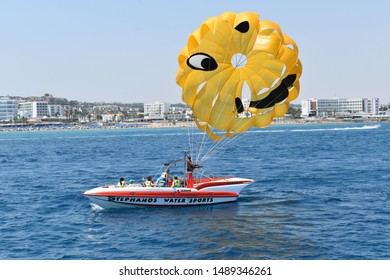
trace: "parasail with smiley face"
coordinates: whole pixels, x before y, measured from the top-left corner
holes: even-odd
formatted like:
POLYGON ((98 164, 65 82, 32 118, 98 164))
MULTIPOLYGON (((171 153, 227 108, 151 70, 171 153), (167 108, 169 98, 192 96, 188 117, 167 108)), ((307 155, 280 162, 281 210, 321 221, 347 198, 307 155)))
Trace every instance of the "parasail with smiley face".
POLYGON ((263 128, 269 126, 274 118, 281 117, 287 113, 291 101, 297 98, 299 91, 299 81, 302 71, 302 66, 298 56, 298 49, 296 43, 288 36, 282 32, 278 24, 265 20, 260 20, 258 14, 251 12, 236 13, 228 12, 207 20, 189 36, 188 42, 179 55, 179 68, 176 78, 177 83, 182 89, 182 100, 192 108, 194 118, 198 128, 207 133, 212 140, 217 141, 239 134, 253 127, 263 128), (244 89, 248 89, 247 97, 245 96, 244 89))

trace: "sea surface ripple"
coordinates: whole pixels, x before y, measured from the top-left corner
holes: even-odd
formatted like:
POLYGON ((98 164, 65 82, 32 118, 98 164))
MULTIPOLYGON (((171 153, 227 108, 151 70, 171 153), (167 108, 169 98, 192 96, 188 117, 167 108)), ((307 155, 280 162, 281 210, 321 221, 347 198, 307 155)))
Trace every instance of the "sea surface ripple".
POLYGON ((348 123, 344 124, 301 125, 277 125, 261 130, 251 130, 204 163, 212 173, 253 179, 257 181, 243 190, 237 202, 210 206, 176 207, 135 207, 127 210, 109 211, 96 208, 81 194, 86 190, 97 186, 116 183, 119 177, 137 180, 157 172, 164 161, 180 157, 188 141, 188 130, 184 128, 68 131, 0 132, 0 241, 0 259, 76 260, 125 259, 287 259, 319 259, 323 260, 342 259, 390 259, 390 124, 348 123))

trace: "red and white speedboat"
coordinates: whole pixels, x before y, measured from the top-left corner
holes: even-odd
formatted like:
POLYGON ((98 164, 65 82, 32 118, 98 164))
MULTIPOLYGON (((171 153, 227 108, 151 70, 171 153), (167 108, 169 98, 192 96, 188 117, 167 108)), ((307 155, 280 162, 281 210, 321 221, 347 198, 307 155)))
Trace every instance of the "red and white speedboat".
MULTIPOLYGON (((85 191, 84 194, 93 203, 105 209, 114 208, 124 208, 136 205, 147 206, 181 206, 204 205, 231 202, 236 201, 242 189, 254 182, 254 180, 241 178, 233 178, 229 177, 219 178, 206 178, 202 177, 194 179, 191 171, 187 172, 189 163, 186 161, 187 155, 185 150, 184 159, 175 160, 164 164, 165 167, 175 166, 179 162, 184 162, 184 175, 180 183, 180 187, 166 187, 152 186, 146 187, 145 184, 126 184, 125 186, 111 185, 104 186, 85 191)), ((203 168, 196 164, 192 170, 203 168)), ((170 172, 168 168, 162 175, 170 172)))
POLYGON ((203 205, 230 202, 236 201, 242 189, 255 181, 241 178, 209 178, 207 179, 195 180, 193 187, 189 188, 185 187, 174 188, 170 187, 145 187, 140 184, 131 184, 123 187, 114 185, 104 186, 92 189, 84 192, 84 196, 88 197, 93 203, 105 209, 112 208, 121 208, 136 205, 161 206, 180 206, 203 205))

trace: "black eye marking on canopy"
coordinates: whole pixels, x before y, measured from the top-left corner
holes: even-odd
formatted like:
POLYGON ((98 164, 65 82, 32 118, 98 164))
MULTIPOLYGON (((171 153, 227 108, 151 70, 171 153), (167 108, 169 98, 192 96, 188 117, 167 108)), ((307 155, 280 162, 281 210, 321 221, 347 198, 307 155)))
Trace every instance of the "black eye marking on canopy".
POLYGON ((235 29, 241 33, 245 33, 249 31, 249 23, 248 21, 244 21, 242 22, 235 27, 235 29))
POLYGON ((195 53, 188 58, 186 62, 189 67, 196 70, 209 71, 210 71, 214 70, 218 68, 218 65, 215 59, 211 56, 205 53, 195 53))

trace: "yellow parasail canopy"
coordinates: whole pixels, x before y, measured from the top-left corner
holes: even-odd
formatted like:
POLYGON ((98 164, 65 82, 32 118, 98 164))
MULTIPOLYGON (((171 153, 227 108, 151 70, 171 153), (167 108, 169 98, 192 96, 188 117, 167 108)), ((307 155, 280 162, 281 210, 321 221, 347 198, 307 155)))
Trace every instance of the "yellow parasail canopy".
POLYGON ((296 99, 299 93, 299 81, 302 71, 302 66, 298 56, 298 49, 296 43, 288 36, 282 32, 278 24, 265 20, 260 20, 258 14, 251 12, 238 13, 226 12, 217 17, 209 18, 196 30, 189 36, 188 43, 178 56, 179 68, 176 79, 177 83, 182 89, 182 100, 192 108, 195 122, 200 129, 208 134, 211 139, 218 141, 226 137, 232 137, 249 129, 253 126, 261 128, 269 126, 274 118, 283 116, 288 110, 290 101, 296 99), (245 99, 244 88, 249 88, 249 98, 245 99))

